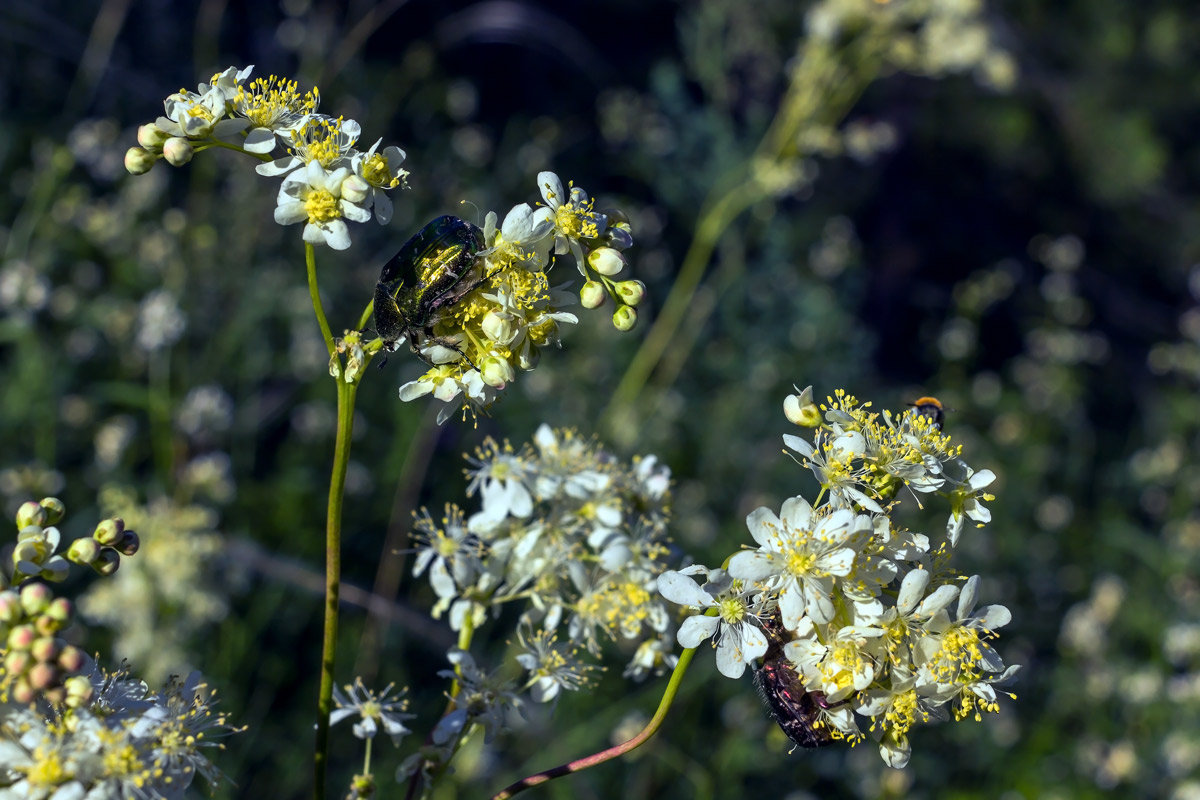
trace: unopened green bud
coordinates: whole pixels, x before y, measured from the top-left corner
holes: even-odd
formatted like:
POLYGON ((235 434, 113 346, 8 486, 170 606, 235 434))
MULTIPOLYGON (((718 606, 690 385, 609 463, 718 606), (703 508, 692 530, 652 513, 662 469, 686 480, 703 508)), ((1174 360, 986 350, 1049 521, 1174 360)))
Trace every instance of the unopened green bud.
POLYGON ((481 378, 486 384, 495 388, 502 388, 515 377, 512 367, 507 360, 494 356, 483 359, 480 365, 481 378))
POLYGON ((46 497, 41 500, 39 505, 46 511, 46 522, 43 524, 54 525, 60 522, 65 514, 65 504, 59 498, 53 497, 46 497))
POLYGON ((124 165, 126 169, 130 174, 137 175, 145 174, 153 167, 157 159, 155 155, 146 150, 141 147, 132 147, 127 150, 124 160, 124 165))
POLYGON ((29 583, 20 590, 20 598, 21 606, 28 615, 33 616, 43 613, 49 606, 51 601, 54 597, 53 592, 43 583, 29 583))
POLYGON ((91 565, 94 570, 99 574, 105 576, 109 576, 115 573, 119 567, 120 561, 120 555, 114 550, 110 548, 103 548, 98 557, 91 565))
POLYGON ((132 556, 137 553, 140 547, 140 538, 136 532, 127 530, 120 541, 113 547, 124 556, 132 556))
POLYGON ((615 289, 618 295, 624 303, 630 306, 636 306, 645 298, 645 286, 643 282, 638 280, 626 280, 615 284, 615 289))
POLYGON ((191 142, 184 138, 180 137, 172 137, 163 142, 163 155, 166 161, 172 165, 178 167, 188 163, 192 159, 194 152, 191 142))
POLYGON ((71 601, 64 597, 56 597, 49 605, 45 611, 45 615, 53 619, 63 623, 67 622, 72 618, 74 609, 71 601))
POLYGON ((123 537, 124 531, 124 523, 122 519, 114 517, 114 518, 103 520, 96 528, 93 534, 93 538, 102 545, 112 546, 119 542, 123 537))
POLYGON ((588 280, 583 286, 580 291, 580 299, 581 303, 585 308, 592 309, 597 308, 604 304, 607 296, 604 287, 600 282, 592 280, 588 280))
POLYGON ((509 313, 498 313, 494 311, 490 311, 482 318, 481 327, 484 333, 493 341, 505 346, 512 343, 519 331, 514 322, 513 316, 509 313))
POLYGON ((158 127, 155 123, 151 122, 140 126, 137 133, 137 140, 142 147, 149 151, 160 149, 164 143, 171 135, 158 127))
POLYGON ((46 510, 38 503, 34 501, 27 501, 20 506, 16 515, 16 525, 19 530, 24 529, 30 526, 41 526, 46 524, 47 516, 46 510))
POLYGON ((636 309, 626 305, 622 305, 617 308, 613 315, 613 323, 615 328, 620 331, 629 331, 636 325, 637 319, 637 314, 636 309))
POLYGON ((68 549, 66 556, 69 560, 77 564, 84 565, 91 565, 99 555, 101 548, 101 544, 92 538, 80 538, 72 542, 68 549))
POLYGON ((86 676, 77 675, 67 679, 64 683, 64 687, 67 696, 64 702, 68 707, 77 708, 90 704, 94 694, 94 687, 86 676))
POLYGON ((587 256, 587 260, 590 267, 601 275, 610 276, 618 274, 627 264, 626 259, 618 250, 610 247, 601 247, 591 251, 587 256))

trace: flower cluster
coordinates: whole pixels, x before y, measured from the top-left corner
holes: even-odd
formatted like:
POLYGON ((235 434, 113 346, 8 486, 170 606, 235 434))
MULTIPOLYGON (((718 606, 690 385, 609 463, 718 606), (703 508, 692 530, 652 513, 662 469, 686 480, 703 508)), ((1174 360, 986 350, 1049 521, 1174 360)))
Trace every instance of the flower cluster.
MULTIPOLYGON (((414 575, 427 574, 438 600, 433 612, 436 617, 447 611, 453 629, 475 628, 500 609, 518 602, 524 605, 518 626, 519 664, 526 675, 524 686, 537 703, 587 684, 591 666, 583 658, 598 656, 602 639, 623 640, 634 652, 626 674, 641 676, 668 663, 668 646, 663 640, 671 620, 664 604, 654 591, 656 576, 663 570, 667 556, 665 532, 670 473, 650 455, 626 465, 570 431, 555 431, 542 425, 531 444, 518 449, 489 440, 471 461, 469 494, 481 496, 481 508, 469 516, 454 505, 437 521, 426 510, 418 518, 414 535, 418 543, 414 575)), ((458 665, 463 655, 451 658, 458 665)))
POLYGON ((657 583, 662 594, 677 604, 710 611, 685 619, 678 632, 678 643, 690 648, 713 636, 719 672, 739 678, 750 661, 763 658, 759 679, 769 693, 773 682, 796 686, 801 697, 767 698, 777 716, 793 706, 813 718, 779 721, 805 725, 810 735, 801 744, 839 739, 856 743, 865 737, 854 714, 864 717, 886 763, 902 768, 911 755, 908 732, 916 724, 952 716, 956 719, 998 711, 996 685, 1009 680, 1019 667, 1006 668, 990 642, 1011 615, 999 604, 976 609, 979 576, 966 579, 949 564, 967 517, 981 526, 991 519, 982 501, 994 499, 982 491, 995 477, 990 471, 973 471, 930 412, 941 404, 917 407, 899 414, 878 413, 841 392, 818 407, 810 387, 784 401, 789 420, 815 429, 812 441, 789 435, 784 440, 822 484, 817 505, 799 496, 785 500, 779 513, 764 507, 750 513, 746 522, 756 546, 732 555, 721 570, 698 565, 664 573, 657 583), (950 503, 944 541, 892 525, 900 490, 930 498, 938 495, 950 503))
POLYGON ((91 702, 78 708, 42 708, 9 704, 0 705, 0 796, 17 798, 132 797, 160 800, 182 797, 197 774, 213 785, 222 776, 204 754, 207 749, 223 746, 213 739, 236 731, 223 715, 213 710, 213 694, 194 674, 184 681, 173 679, 159 692, 151 692, 143 682, 130 679, 122 672, 105 674, 95 669, 88 678, 91 702))
POLYGON ((446 403, 440 419, 448 417, 460 401, 470 408, 487 408, 517 373, 536 367, 542 349, 559 343, 559 325, 579 321, 575 314, 562 310, 574 301, 565 288, 551 287, 548 273, 559 255, 571 254, 585 282, 579 294, 585 308, 597 308, 611 295, 618 306, 612 321, 619 330, 629 330, 636 323, 636 307, 646 292, 640 280, 615 280, 627 264, 622 252, 634 243, 626 216, 616 210, 596 211, 586 192, 573 185, 568 192, 554 172, 541 172, 538 181, 545 204, 534 208, 524 202, 512 208, 500 223, 497 213, 487 213, 482 231, 465 221, 446 216, 434 221, 407 243, 394 260, 416 262, 387 264, 375 302, 376 325, 387 349, 395 349, 402 340, 432 366, 424 375, 400 388, 400 398, 407 401, 429 394, 446 403), (413 271, 410 286, 391 272, 413 271))
POLYGON ((408 173, 400 166, 406 154, 395 145, 380 149, 381 139, 365 151, 355 149, 362 129, 356 121, 318 113, 319 93, 315 88, 302 94, 296 82, 274 76, 248 81, 252 68, 229 67, 192 91, 183 89, 165 99, 165 116, 138 129, 139 146, 128 149, 124 162, 129 173, 145 174, 160 158, 177 167, 189 162, 196 153, 212 147, 233 148, 256 156, 265 161, 256 168, 261 175, 283 178, 278 194, 275 220, 284 225, 304 222, 303 241, 342 250, 351 246, 347 221, 364 222, 373 216, 383 225, 390 220, 393 208, 387 191, 404 185, 408 173), (282 157, 269 159, 276 148, 284 148, 282 157))

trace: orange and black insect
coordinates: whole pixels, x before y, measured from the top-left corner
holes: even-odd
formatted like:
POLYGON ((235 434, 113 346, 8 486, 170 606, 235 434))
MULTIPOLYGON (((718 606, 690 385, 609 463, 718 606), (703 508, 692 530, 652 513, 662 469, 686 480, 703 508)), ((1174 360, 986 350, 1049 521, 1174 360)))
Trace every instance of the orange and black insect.
POLYGON ((806 690, 799 675, 784 654, 783 649, 788 640, 788 634, 777 611, 762 621, 762 628, 768 640, 768 648, 759 667, 754 672, 755 684, 773 719, 793 742, 804 748, 815 748, 832 744, 833 738, 828 727, 819 723, 821 711, 831 707, 821 692, 806 690))
POLYGON ((916 409, 918 414, 927 418, 940 430, 943 426, 945 414, 945 409, 941 401, 934 397, 930 396, 925 396, 916 399, 911 405, 916 409))

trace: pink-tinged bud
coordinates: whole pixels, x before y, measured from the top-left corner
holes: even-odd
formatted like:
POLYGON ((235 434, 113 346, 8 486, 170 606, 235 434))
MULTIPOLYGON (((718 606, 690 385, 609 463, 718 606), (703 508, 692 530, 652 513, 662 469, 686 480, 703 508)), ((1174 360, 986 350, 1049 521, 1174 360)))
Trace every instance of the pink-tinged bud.
POLYGON ((93 538, 80 538, 72 542, 68 549, 66 557, 74 563, 82 565, 91 565, 99 555, 102 545, 93 538))
POLYGON ((38 503, 34 501, 27 501, 20 506, 16 515, 16 525, 18 529, 23 529, 31 525, 40 526, 47 524, 47 514, 45 509, 38 503))
POLYGON ((73 614, 73 604, 69 599, 62 597, 57 597, 51 602, 46 610, 45 615, 59 622, 69 622, 73 614))
POLYGON ((341 183, 341 197, 346 200, 357 205, 362 203, 366 200, 371 186, 361 177, 357 175, 350 175, 341 183))
POLYGON ((28 583, 20 591, 20 599, 22 608, 31 616, 43 613, 48 607, 54 596, 49 587, 41 583, 28 583))
POLYGON ((37 661, 44 662, 49 662, 57 659, 61 651, 61 646, 54 637, 45 636, 35 640, 31 645, 30 652, 37 661))
POLYGON ((17 703, 23 705, 32 703, 36 695, 33 689, 24 677, 16 681, 11 691, 12 699, 17 703))
POLYGON ((580 291, 580 299, 581 303, 585 308, 592 309, 597 308, 604 304, 607 297, 604 287, 600 282, 589 280, 583 286, 580 291))
POLYGON ((52 664, 44 663, 37 663, 27 672, 30 684, 35 690, 45 690, 55 686, 58 680, 59 674, 58 668, 52 664))
POLYGON ((86 656, 82 650, 74 646, 69 645, 64 647, 58 657, 58 665, 65 671, 69 673, 78 673, 86 664, 86 656))
POLYGON ((32 625, 20 625, 12 629, 9 633, 7 640, 8 647, 13 650, 27 650, 37 637, 36 631, 32 625))
POLYGON ((16 622, 23 617, 19 594, 11 590, 6 590, 0 593, 0 623, 11 624, 16 622))
POLYGON ((126 531, 121 540, 113 547, 124 556, 132 556, 136 554, 140 547, 140 538, 136 532, 130 531, 126 531))
POLYGON ((157 157, 142 147, 132 147, 127 150, 124 160, 124 165, 127 171, 133 175, 139 175, 147 173, 155 164, 157 157))
POLYGON ((645 298, 645 287, 644 283, 638 280, 627 280, 615 284, 615 289, 618 295, 624 303, 630 306, 636 306, 645 298))
POLYGON ((104 547, 96 560, 91 565, 96 572, 103 576, 109 576, 115 573, 119 567, 120 563, 120 556, 114 549, 104 547))
POLYGON ((45 524, 51 525, 55 525, 60 522, 65 514, 65 504, 59 498, 53 497, 46 497, 41 500, 39 504, 46 512, 46 520, 45 524))
POLYGON ((101 544, 110 547, 118 543, 122 538, 124 534, 124 521, 120 518, 112 518, 104 520, 98 524, 93 534, 93 538, 101 544))
POLYGON ((32 656, 27 651, 21 650, 15 650, 9 652, 5 655, 3 663, 6 672, 11 675, 18 675, 24 673, 33 662, 32 656))
POLYGON ((62 686, 54 686, 53 688, 47 689, 42 692, 42 697, 48 702, 54 705, 61 705, 66 700, 66 693, 62 686))
POLYGON ((635 309, 626 305, 621 305, 616 311, 613 316, 613 324, 616 329, 623 332, 631 330, 637 324, 637 313, 635 309))
POLYGON ((618 274, 627 265, 626 258, 617 250, 610 247, 600 247, 590 252, 587 257, 588 265, 600 275, 611 276, 618 274))
POLYGON ((152 151, 160 149, 165 141, 170 138, 169 134, 158 127, 155 123, 151 122, 143 125, 138 128, 137 137, 138 143, 147 150, 152 151))

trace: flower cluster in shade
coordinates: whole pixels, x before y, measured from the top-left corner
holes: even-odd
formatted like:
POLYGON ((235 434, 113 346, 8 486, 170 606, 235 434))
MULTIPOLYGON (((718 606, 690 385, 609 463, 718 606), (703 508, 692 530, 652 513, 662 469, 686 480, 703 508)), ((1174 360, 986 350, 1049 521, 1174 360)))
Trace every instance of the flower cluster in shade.
MULTIPOLYGON (((577 323, 578 317, 564 308, 574 303, 574 296, 562 286, 552 287, 549 273, 559 257, 570 254, 585 281, 579 295, 584 307, 597 308, 610 296, 618 306, 612 321, 619 330, 629 330, 637 320, 635 308, 646 292, 640 280, 615 280, 627 263, 622 252, 634 244, 626 215, 617 210, 596 211, 587 193, 575 185, 566 190, 556 173, 542 172, 537 177, 544 203, 534 207, 524 202, 512 208, 501 222, 494 211, 486 215, 482 232, 485 248, 476 255, 473 267, 478 285, 437 318, 430 333, 416 332, 419 341, 408 343, 434 365, 420 377, 401 386, 400 397, 406 402, 429 394, 447 404, 440 416, 443 421, 461 404, 470 408, 487 408, 519 372, 536 368, 542 349, 560 344, 560 325, 577 323)), ((430 284, 432 276, 416 267, 418 286, 430 284)), ((435 260, 423 266, 429 270, 440 268, 435 260)))
POLYGON ((319 93, 315 88, 302 94, 295 81, 274 76, 249 80, 253 67, 229 67, 193 91, 182 89, 164 100, 165 115, 139 128, 138 145, 126 151, 125 168, 133 174, 147 173, 160 158, 177 167, 189 162, 196 153, 214 147, 233 148, 263 159, 256 169, 262 175, 282 178, 274 218, 283 226, 303 222, 303 240, 342 251, 351 245, 347 222, 365 222, 373 216, 382 224, 389 222, 394 208, 387 191, 404 186, 408 172, 401 168, 406 153, 396 146, 381 147, 381 139, 365 150, 356 148, 362 128, 353 120, 318 113, 319 93))
MULTIPOLYGON (((630 656, 625 675, 639 678, 672 664, 670 618, 666 604, 655 590, 655 579, 664 570, 668 552, 665 534, 670 473, 651 455, 623 463, 573 432, 540 427, 531 444, 518 448, 488 440, 471 461, 469 495, 480 497, 480 508, 471 514, 449 505, 440 520, 423 511, 417 518, 414 535, 418 545, 413 574, 427 576, 438 599, 433 611, 435 618, 447 613, 453 630, 478 629, 490 617, 513 605, 520 609, 515 659, 524 677, 507 688, 492 684, 486 674, 474 668, 470 654, 456 650, 449 656, 461 674, 474 674, 482 695, 502 699, 505 705, 514 705, 513 692, 527 690, 534 702, 546 702, 588 684, 605 640, 616 640, 630 656)), ((494 710, 488 702, 474 704, 471 721, 494 710)))
POLYGON ((171 679, 160 692, 151 691, 145 683, 129 678, 125 672, 104 673, 94 668, 87 677, 92 701, 77 707, 0 703, 0 796, 33 800, 82 800, 86 798, 137 798, 147 800, 182 799, 197 775, 213 786, 223 777, 206 754, 223 746, 219 738, 238 731, 214 707, 214 693, 193 674, 185 680, 171 679))
POLYGON ((983 491, 996 477, 988 470, 974 471, 962 457, 961 449, 928 417, 915 410, 877 413, 841 391, 818 406, 810 387, 784 401, 785 413, 792 422, 813 428, 811 439, 787 434, 785 443, 816 476, 822 488, 816 505, 798 495, 785 501, 779 512, 763 507, 750 512, 746 522, 755 547, 732 554, 722 569, 696 565, 661 575, 658 590, 672 602, 700 610, 681 624, 677 641, 689 649, 712 637, 720 673, 738 679, 749 663, 766 655, 769 641, 762 627, 777 615, 787 632, 782 654, 808 691, 823 694, 819 722, 832 738, 856 743, 871 735, 888 765, 903 768, 910 756, 909 730, 916 724, 951 718, 958 720, 998 711, 996 686, 1006 683, 1019 667, 1006 667, 991 643, 1011 617, 1004 605, 977 606, 980 578, 961 575, 951 562, 967 518, 981 528, 991 518, 983 502, 994 498, 983 491), (951 507, 944 530, 932 535, 901 528, 893 519, 896 508, 908 498, 925 508, 940 500, 951 507))

